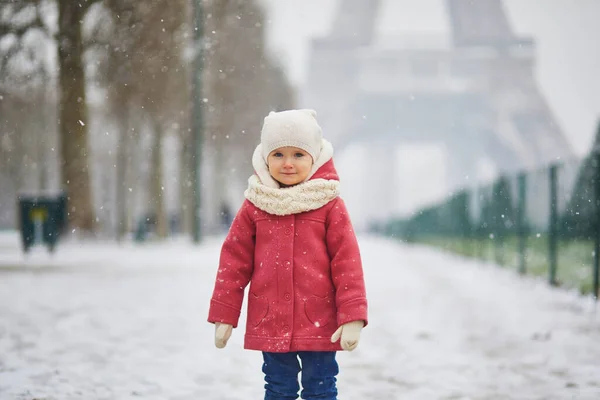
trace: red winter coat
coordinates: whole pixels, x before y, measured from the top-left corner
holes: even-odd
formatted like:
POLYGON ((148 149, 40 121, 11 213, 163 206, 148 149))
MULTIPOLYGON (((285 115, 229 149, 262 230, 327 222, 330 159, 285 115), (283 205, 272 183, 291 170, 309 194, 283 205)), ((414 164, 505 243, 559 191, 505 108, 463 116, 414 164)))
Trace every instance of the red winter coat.
MULTIPOLYGON (((313 351, 332 351, 341 350, 339 343, 331 343, 330 339, 335 330, 344 323, 360 320, 367 322, 367 304, 361 260, 357 241, 343 200, 337 197, 317 210, 282 216, 273 215, 261 210, 246 199, 234 220, 222 247, 218 272, 207 321, 227 323, 237 327, 246 286, 250 283, 244 348, 270 352, 313 351)), ((339 180, 331 159, 319 169, 311 179, 321 178, 339 180)))

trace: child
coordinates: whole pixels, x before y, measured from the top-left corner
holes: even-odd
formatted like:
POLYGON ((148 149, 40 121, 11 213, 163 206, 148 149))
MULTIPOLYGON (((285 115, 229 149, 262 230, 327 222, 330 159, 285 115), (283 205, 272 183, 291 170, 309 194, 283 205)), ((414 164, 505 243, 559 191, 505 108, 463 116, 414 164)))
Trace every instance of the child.
POLYGON ((251 159, 256 173, 250 178, 244 201, 234 220, 222 247, 216 282, 210 305, 208 321, 215 324, 215 343, 218 348, 224 348, 238 322, 245 288, 250 282, 244 348, 263 352, 265 381, 265 399, 297 399, 299 390, 298 373, 302 371, 302 399, 336 399, 337 350, 352 351, 358 346, 361 330, 367 323, 367 303, 359 248, 345 205, 339 195, 339 181, 332 159, 333 147, 323 138, 313 110, 289 110, 270 113, 264 120, 260 142, 251 159))

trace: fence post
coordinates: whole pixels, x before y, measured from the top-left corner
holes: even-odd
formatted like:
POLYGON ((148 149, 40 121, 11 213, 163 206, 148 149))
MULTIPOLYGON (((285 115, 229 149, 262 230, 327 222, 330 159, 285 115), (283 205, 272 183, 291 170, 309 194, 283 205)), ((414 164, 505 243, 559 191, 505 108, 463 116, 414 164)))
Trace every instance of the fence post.
POLYGON ((558 220, 557 211, 557 165, 552 165, 549 170, 550 196, 550 214, 549 218, 548 241, 549 276, 549 281, 550 285, 556 286, 558 282, 556 278, 557 264, 557 224, 558 220))
MULTIPOLYGON (((600 282, 599 283, 600 267, 600 231, 599 233, 600 225, 600 145, 596 145, 592 154, 592 165, 594 168, 594 190, 595 194, 594 198, 595 202, 594 206, 595 220, 593 224, 595 226, 594 233, 594 260, 593 283, 593 294, 595 299, 598 300, 600 294, 599 290, 600 282)), ((599 126, 599 133, 600 131, 600 124, 599 126)))
POLYGON ((471 233, 471 226, 470 197, 471 194, 466 187, 461 194, 461 198, 460 205, 461 209, 462 218, 462 222, 460 227, 461 231, 461 235, 463 239, 463 250, 465 254, 469 256, 473 256, 472 252, 471 233))
POLYGON ((482 260, 486 260, 485 254, 485 250, 487 243, 485 236, 485 230, 488 226, 485 226, 486 220, 484 196, 483 188, 481 186, 477 186, 476 193, 478 200, 478 212, 479 216, 475 234, 477 251, 477 257, 482 260))
POLYGON ((501 181, 504 176, 500 176, 494 183, 492 187, 492 209, 491 216, 493 240, 494 262, 501 267, 503 264, 502 241, 501 224, 504 222, 501 218, 502 211, 500 206, 501 190, 501 181))
POLYGON ((526 187, 527 181, 525 172, 518 175, 518 201, 516 221, 517 227, 519 258, 519 274, 526 274, 526 248, 527 240, 526 211, 526 187))

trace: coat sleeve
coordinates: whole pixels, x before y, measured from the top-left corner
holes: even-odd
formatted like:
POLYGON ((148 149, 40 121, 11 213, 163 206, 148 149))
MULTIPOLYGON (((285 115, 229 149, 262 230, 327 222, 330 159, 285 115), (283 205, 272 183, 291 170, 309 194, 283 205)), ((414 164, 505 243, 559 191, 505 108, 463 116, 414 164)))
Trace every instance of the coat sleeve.
POLYGON ((255 225, 248 212, 249 204, 246 199, 233 221, 230 229, 221 249, 219 265, 209 309, 208 322, 214 323, 218 322, 230 324, 234 327, 237 327, 244 296, 244 290, 251 278, 253 270, 255 239, 255 225))
POLYGON ((336 292, 337 320, 338 326, 348 322, 363 320, 366 326, 368 322, 366 293, 361 258, 357 240, 345 204, 342 199, 338 198, 328 214, 327 223, 327 232, 326 237, 328 250, 331 261, 331 273, 336 292))

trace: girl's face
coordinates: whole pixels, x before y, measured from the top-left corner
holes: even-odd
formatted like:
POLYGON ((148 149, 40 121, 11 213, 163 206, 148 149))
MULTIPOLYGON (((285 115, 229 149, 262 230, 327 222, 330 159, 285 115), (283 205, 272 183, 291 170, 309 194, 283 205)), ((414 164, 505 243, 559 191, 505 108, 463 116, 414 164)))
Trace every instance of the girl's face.
POLYGON ((312 157, 305 151, 299 148, 293 147, 282 147, 272 151, 268 156, 267 161, 270 175, 284 187, 293 186, 304 181, 310 173, 313 163, 312 157))

